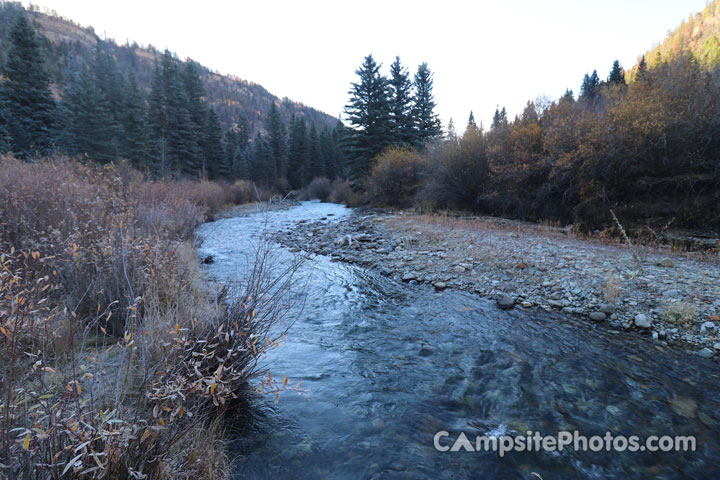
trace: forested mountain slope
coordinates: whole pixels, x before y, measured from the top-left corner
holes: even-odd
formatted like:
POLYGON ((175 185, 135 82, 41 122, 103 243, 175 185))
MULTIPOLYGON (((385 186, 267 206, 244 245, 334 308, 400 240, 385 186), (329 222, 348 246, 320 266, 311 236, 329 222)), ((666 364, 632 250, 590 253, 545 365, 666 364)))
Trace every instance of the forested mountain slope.
MULTIPOLYGON (((54 93, 58 96, 69 81, 72 74, 91 62, 99 41, 101 48, 116 57, 120 73, 124 76, 134 74, 140 88, 147 94, 150 90, 155 62, 160 60, 162 53, 151 46, 144 48, 134 43, 119 45, 112 40, 102 40, 91 27, 83 27, 67 19, 48 13, 27 9, 28 17, 36 30, 44 40, 46 53, 46 68, 51 76, 54 93)), ((337 118, 286 98, 279 99, 260 85, 228 75, 223 75, 201 66, 200 73, 207 95, 207 99, 217 114, 224 130, 230 128, 241 112, 246 115, 253 132, 261 131, 263 120, 269 112, 272 103, 276 103, 286 124, 294 114, 302 116, 308 125, 315 124, 319 130, 336 127, 337 118)), ((16 17, 24 8, 17 2, 0 2, 0 65, 4 64, 8 43, 8 35, 16 17)))

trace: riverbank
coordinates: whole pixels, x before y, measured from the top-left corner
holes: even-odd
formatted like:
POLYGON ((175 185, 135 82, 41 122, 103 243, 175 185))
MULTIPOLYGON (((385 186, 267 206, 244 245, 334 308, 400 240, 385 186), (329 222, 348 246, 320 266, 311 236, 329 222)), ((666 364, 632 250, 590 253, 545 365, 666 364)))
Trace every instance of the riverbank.
POLYGON ((277 235, 277 241, 291 248, 329 256, 336 260, 375 269, 399 282, 432 284, 436 290, 459 289, 497 300, 499 309, 522 308, 561 312, 593 326, 608 328, 612 331, 626 330, 649 336, 660 344, 673 345, 704 357, 720 357, 720 265, 717 256, 674 252, 650 247, 621 245, 576 236, 564 229, 488 217, 457 218, 364 210, 356 210, 351 218, 340 223, 298 222, 291 228, 277 235))

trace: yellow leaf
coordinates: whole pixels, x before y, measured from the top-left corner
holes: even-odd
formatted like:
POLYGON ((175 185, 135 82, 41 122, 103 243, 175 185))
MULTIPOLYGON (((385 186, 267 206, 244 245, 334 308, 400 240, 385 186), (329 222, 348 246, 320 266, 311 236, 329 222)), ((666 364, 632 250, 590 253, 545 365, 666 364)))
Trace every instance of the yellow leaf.
POLYGON ((211 394, 214 394, 214 391, 216 387, 216 385, 214 382, 211 386, 210 391, 211 394))
POLYGON ((140 442, 141 443, 145 441, 150 434, 150 429, 145 429, 145 430, 141 437, 140 442))
POLYGON ((176 336, 178 332, 180 327, 177 323, 174 329, 174 333, 176 336))
POLYGON ((23 444, 23 446, 25 450, 29 450, 30 437, 30 433, 28 433, 25 437, 23 444))

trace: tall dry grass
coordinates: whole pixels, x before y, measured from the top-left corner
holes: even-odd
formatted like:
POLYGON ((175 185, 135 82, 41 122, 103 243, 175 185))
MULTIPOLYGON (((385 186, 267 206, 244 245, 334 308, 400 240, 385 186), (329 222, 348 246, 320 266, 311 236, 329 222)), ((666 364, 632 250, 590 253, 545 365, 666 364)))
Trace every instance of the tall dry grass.
MULTIPOLYGON (((238 298, 226 298, 223 291, 212 293, 202 279, 191 241, 193 231, 209 213, 228 202, 228 188, 205 182, 149 183, 131 168, 112 166, 98 168, 64 160, 23 163, 11 158, 0 158, 0 358, 0 477, 28 479, 53 478, 224 478, 229 464, 222 445, 222 414, 242 403, 243 398, 253 393, 248 382, 262 374, 257 360, 278 342, 269 329, 287 313, 282 298, 292 282, 295 264, 278 271, 271 269, 268 243, 258 249, 255 269, 238 298)), ((260 377, 253 388, 276 393, 288 386, 286 381, 260 377)))

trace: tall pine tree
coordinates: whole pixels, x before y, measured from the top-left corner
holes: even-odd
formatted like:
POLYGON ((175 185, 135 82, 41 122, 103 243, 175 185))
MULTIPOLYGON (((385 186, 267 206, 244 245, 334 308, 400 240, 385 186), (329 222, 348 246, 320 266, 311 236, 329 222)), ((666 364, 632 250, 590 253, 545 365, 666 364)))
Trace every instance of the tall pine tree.
POLYGON ((433 93, 433 77, 432 72, 428 69, 427 64, 423 62, 418 68, 414 81, 416 91, 413 108, 413 115, 415 120, 416 134, 419 145, 423 145, 434 138, 439 137, 442 133, 441 123, 438 117, 434 112, 435 104, 433 93))
POLYGON ((54 112, 56 105, 49 88, 49 78, 44 69, 44 61, 39 41, 26 16, 22 13, 17 19, 10 33, 10 45, 6 54, 6 60, 3 70, 4 80, 0 86, 0 102, 4 104, 6 129, 11 139, 11 150, 18 156, 24 158, 39 154, 48 153, 52 148, 55 131, 54 112))
POLYGON ((287 174, 287 131, 279 110, 275 103, 276 102, 272 102, 268 115, 265 121, 265 126, 268 133, 268 142, 272 174, 273 177, 286 178, 287 174))
POLYGON ((409 145, 415 145, 417 140, 414 127, 412 107, 412 83, 410 80, 408 72, 402 65, 398 56, 391 66, 391 75, 389 81, 390 103, 390 118, 392 131, 393 143, 409 145))
POLYGON ((350 164, 350 175, 356 187, 360 185, 356 182, 369 171, 372 158, 381 152, 393 142, 388 95, 387 79, 379 73, 381 65, 376 63, 372 55, 368 55, 361 66, 355 72, 360 79, 353 84, 349 93, 351 97, 349 103, 345 108, 348 120, 352 126, 347 139, 347 148, 350 164))
POLYGON ((289 142, 288 163, 288 178, 291 188, 296 189, 302 188, 305 184, 307 180, 307 169, 308 165, 309 149, 306 124, 303 116, 300 115, 295 117, 291 120, 291 126, 289 142))
POLYGON ((619 60, 615 60, 613 64, 610 72, 608 78, 607 83, 611 85, 624 85, 626 84, 624 71, 620 65, 619 60))
POLYGON ((146 118, 145 102, 134 75, 131 73, 125 84, 124 95, 123 94, 124 108, 120 120, 124 133, 121 155, 131 161, 134 166, 139 169, 144 170, 151 168, 150 138, 146 118))

